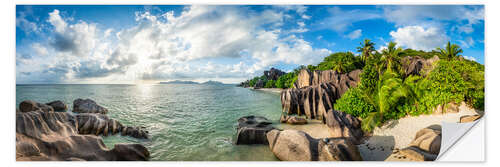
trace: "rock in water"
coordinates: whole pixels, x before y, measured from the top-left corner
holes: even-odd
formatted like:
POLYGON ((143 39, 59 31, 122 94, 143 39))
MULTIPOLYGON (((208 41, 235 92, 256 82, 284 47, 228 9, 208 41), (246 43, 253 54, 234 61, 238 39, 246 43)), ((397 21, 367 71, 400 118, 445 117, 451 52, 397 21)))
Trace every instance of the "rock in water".
POLYGON ((55 111, 66 111, 67 109, 67 105, 63 102, 59 100, 55 101, 53 101, 45 104, 51 106, 54 110, 55 111))
POLYGON ((54 110, 51 106, 44 104, 40 103, 30 100, 24 100, 26 101, 22 101, 19 105, 19 108, 21 112, 27 112, 40 110, 46 112, 54 112, 54 110))
POLYGON ((358 144, 359 144, 363 136, 363 132, 361 128, 361 121, 357 118, 349 114, 347 114, 343 112, 335 110, 328 110, 326 118, 326 125, 328 126, 329 130, 332 135, 332 137, 342 138, 346 138, 352 140, 353 143, 358 144))
POLYGON ((280 131, 275 129, 267 133, 267 137, 269 142, 269 146, 274 155, 279 159, 283 161, 339 161, 358 160, 362 160, 358 148, 348 140, 339 138, 323 139, 316 139, 301 131, 293 130, 288 130, 280 131))
POLYGON ((322 120, 328 110, 333 109, 333 105, 337 99, 338 99, 351 87, 355 87, 359 81, 359 76, 362 70, 355 70, 347 74, 340 74, 332 70, 311 72, 306 69, 300 71, 297 81, 295 83, 297 88, 293 88, 282 91, 281 94, 282 110, 288 114, 306 115, 306 118, 322 120))
POLYGON ((114 149, 107 149, 103 142, 101 137, 90 135, 81 135, 77 133, 77 120, 68 113, 62 112, 52 112, 35 111, 31 112, 16 112, 16 160, 23 161, 38 160, 55 160, 59 161, 66 160, 148 160, 150 155, 148 150, 143 146, 136 144, 116 144, 114 149))
POLYGON ((400 153, 404 155, 410 159, 418 161, 432 161, 436 159, 439 153, 441 144, 441 126, 437 125, 432 125, 417 132, 415 137, 408 147, 401 150, 400 153))
POLYGON ((148 139, 148 132, 140 128, 134 127, 128 127, 124 126, 118 121, 109 118, 105 115, 96 113, 83 113, 75 116, 78 123, 77 129, 79 134, 86 134, 101 135, 105 136, 112 135, 116 134, 120 132, 122 136, 130 136, 136 138, 148 139))
POLYGON ((237 135, 236 144, 268 144, 268 139, 267 141, 266 133, 270 131, 275 128, 270 124, 272 124, 269 120, 264 117, 256 116, 247 116, 243 117, 238 120, 237 135))
POLYGON ((75 99, 73 103, 73 112, 80 113, 96 113, 105 114, 109 111, 107 109, 99 105, 94 101, 90 99, 75 99))
POLYGON ((479 119, 480 117, 481 119, 481 116, 477 114, 473 115, 469 115, 461 116, 460 119, 460 123, 474 122, 475 121, 479 119))
POLYGON ((267 139, 269 142, 269 146, 271 150, 277 158, 283 161, 314 161, 318 160, 317 141, 313 138, 307 134, 301 131, 293 130, 288 130, 280 131, 275 129, 267 133, 267 139))

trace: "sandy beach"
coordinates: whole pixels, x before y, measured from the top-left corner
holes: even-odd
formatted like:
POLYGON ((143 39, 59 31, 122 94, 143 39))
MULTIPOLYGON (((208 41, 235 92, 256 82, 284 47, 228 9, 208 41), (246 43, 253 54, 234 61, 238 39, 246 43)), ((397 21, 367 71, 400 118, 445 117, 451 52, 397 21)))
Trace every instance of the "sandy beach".
MULTIPOLYGON (((409 116, 396 120, 390 121, 381 127, 375 129, 372 135, 367 137, 363 144, 358 145, 359 150, 364 161, 408 161, 408 159, 398 154, 397 150, 407 147, 413 139, 417 131, 431 125, 441 125, 441 122, 459 122, 461 116, 477 114, 479 113, 473 109, 468 107, 463 103, 459 108, 459 112, 457 113, 436 114, 415 116, 409 116)), ((295 125, 281 124, 276 127, 283 129, 294 129, 303 131, 316 138, 321 138, 330 137, 330 134, 326 125, 321 123, 319 120, 309 120, 308 124, 304 125, 295 125)))
POLYGON ((280 94, 283 89, 279 88, 262 88, 254 89, 256 88, 252 88, 250 89, 256 90, 268 92, 279 94, 280 94))

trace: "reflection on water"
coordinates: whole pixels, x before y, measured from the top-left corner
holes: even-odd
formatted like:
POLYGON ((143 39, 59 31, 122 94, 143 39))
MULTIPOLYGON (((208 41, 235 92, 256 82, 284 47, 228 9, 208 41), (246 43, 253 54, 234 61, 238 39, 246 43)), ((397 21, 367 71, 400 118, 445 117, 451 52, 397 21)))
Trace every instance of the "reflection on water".
POLYGON ((109 116, 120 121, 125 125, 144 126, 151 134, 151 140, 141 140, 117 135, 103 138, 106 146, 111 147, 116 143, 127 143, 138 142, 143 144, 150 150, 153 160, 277 160, 266 145, 242 146, 236 146, 232 144, 234 139, 236 123, 238 118, 248 115, 258 115, 266 117, 277 123, 281 109, 279 95, 265 92, 251 90, 230 85, 205 85, 183 84, 167 84, 163 85, 16 85, 16 106, 23 100, 29 99, 45 103, 54 100, 63 100, 71 109, 73 100, 77 98, 91 98, 109 110, 109 116))

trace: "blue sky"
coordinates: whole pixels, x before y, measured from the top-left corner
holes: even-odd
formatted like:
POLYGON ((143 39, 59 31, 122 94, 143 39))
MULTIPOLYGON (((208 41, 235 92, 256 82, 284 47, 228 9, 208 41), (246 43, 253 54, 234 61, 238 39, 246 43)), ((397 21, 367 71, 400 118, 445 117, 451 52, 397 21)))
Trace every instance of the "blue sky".
POLYGON ((397 42, 400 47, 428 51, 445 45, 447 41, 461 45, 464 57, 484 64, 484 6, 456 5, 429 5, 425 6, 407 5, 350 5, 306 6, 298 5, 276 6, 152 6, 112 5, 90 6, 67 5, 63 6, 37 6, 16 6, 16 82, 20 84, 41 83, 151 83, 170 80, 192 80, 197 81, 216 80, 228 83, 236 83, 261 74, 265 70, 273 66, 288 72, 300 65, 316 64, 331 53, 342 51, 355 51, 360 42, 367 37, 376 43, 376 49, 382 49, 390 41, 397 42))

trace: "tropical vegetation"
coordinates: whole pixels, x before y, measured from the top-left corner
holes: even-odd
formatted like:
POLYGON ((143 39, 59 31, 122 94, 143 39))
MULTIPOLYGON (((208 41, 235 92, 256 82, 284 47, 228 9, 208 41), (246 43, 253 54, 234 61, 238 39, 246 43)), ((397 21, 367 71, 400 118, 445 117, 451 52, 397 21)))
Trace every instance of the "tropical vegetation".
POLYGON ((360 76, 360 82, 357 87, 351 88, 334 104, 334 108, 362 119, 362 130, 371 131, 376 127, 391 119, 398 119, 407 115, 431 114, 439 105, 444 106, 450 103, 458 104, 463 102, 476 109, 484 110, 484 65, 462 58, 463 51, 458 45, 448 42, 444 48, 437 48, 431 51, 426 51, 400 48, 395 42, 389 42, 386 48, 379 51, 375 50, 375 43, 366 38, 356 49, 359 53, 359 57, 350 52, 337 52, 325 57, 323 61, 316 65, 301 66, 286 74, 279 77, 276 81, 258 77, 254 78, 248 83, 252 86, 261 81, 265 82, 264 87, 293 88, 293 84, 297 79, 301 69, 318 70, 334 70, 340 73, 346 73, 358 69, 362 69, 360 76), (414 57, 417 56, 424 59, 430 59, 438 55, 440 59, 433 63, 431 68, 424 74, 405 74, 404 64, 401 60, 405 57, 414 57))

